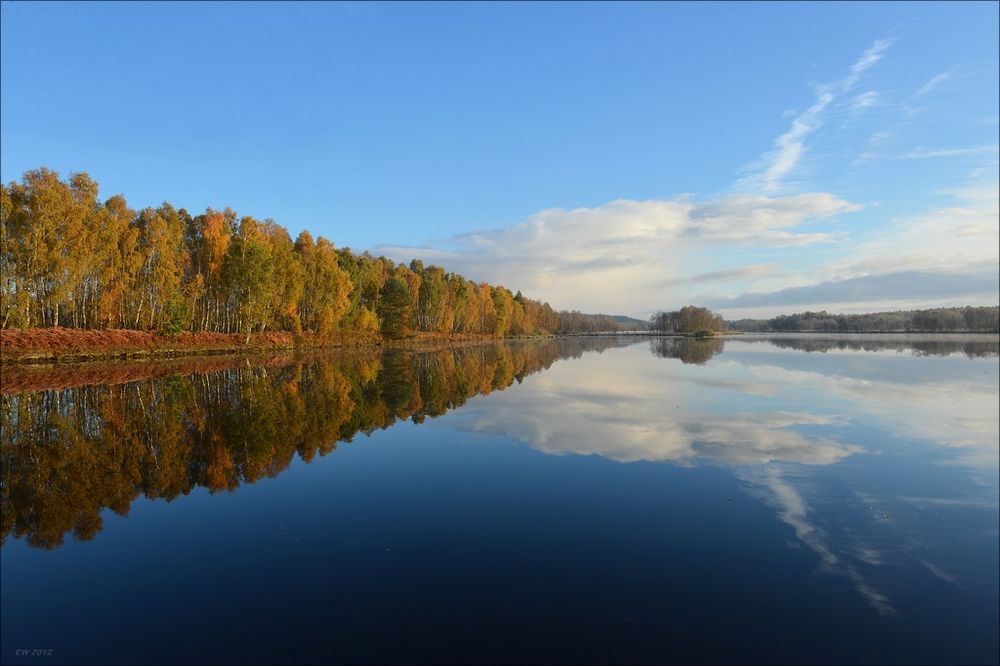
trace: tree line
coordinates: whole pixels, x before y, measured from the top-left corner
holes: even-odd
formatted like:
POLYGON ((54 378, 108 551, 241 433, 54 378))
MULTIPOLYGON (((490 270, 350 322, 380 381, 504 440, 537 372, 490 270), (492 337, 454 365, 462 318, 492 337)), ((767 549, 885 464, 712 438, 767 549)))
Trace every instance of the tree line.
POLYGON ((336 246, 327 239, 304 231, 295 238, 273 220, 241 216, 229 208, 193 215, 168 203, 135 212, 119 194, 100 202, 97 183, 85 173, 74 173, 65 182, 52 170, 41 168, 26 172, 21 180, 0 186, 0 328, 61 326, 90 329, 127 328, 171 333, 204 331, 246 334, 268 330, 307 331, 323 337, 336 334, 405 336, 415 331, 503 336, 559 333, 574 330, 615 330, 599 316, 555 312, 551 306, 500 286, 472 280, 418 260, 405 264, 336 246))
POLYGON ((769 319, 742 319, 725 323, 728 328, 736 331, 789 332, 925 332, 929 333, 950 332, 1000 332, 1000 306, 971 307, 942 308, 857 314, 832 314, 825 311, 817 312, 806 312, 779 316, 769 319))
POLYGON ((68 532, 79 540, 89 540, 101 531, 104 508, 125 516, 137 496, 170 501, 203 486, 211 492, 229 491, 281 473, 296 456, 307 462, 336 450, 339 442, 349 442, 359 433, 368 434, 405 418, 418 423, 458 407, 475 395, 501 390, 560 359, 615 346, 615 340, 574 338, 523 343, 488 342, 433 352, 355 353, 339 359, 323 353, 314 360, 290 358, 284 365, 240 367, 214 372, 63 389, 0 394, 0 417, 5 425, 0 431, 0 544, 9 536, 26 539, 30 546, 50 549, 59 546, 68 532))
POLYGON ((603 314, 591 314, 575 311, 559 311, 556 332, 561 334, 578 333, 615 332, 627 329, 628 318, 614 316, 603 314))

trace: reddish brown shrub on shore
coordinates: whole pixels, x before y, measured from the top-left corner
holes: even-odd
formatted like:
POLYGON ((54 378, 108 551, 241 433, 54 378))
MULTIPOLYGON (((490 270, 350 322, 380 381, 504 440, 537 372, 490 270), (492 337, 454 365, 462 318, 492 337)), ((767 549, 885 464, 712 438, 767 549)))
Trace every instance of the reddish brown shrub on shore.
MULTIPOLYGON (((51 327, 45 328, 0 330, 0 361, 8 365, 15 363, 35 363, 113 359, 167 357, 198 354, 233 353, 254 353, 347 346, 380 346, 387 342, 378 334, 364 336, 297 334, 280 331, 257 333, 251 335, 208 332, 184 332, 174 336, 145 331, 119 329, 97 330, 51 327)), ((426 348, 436 346, 448 346, 454 343, 493 339, 492 335, 419 332, 400 340, 388 342, 394 346, 426 348)))
POLYGON ((245 335, 204 332, 195 333, 185 332, 172 336, 144 331, 114 329, 104 330, 90 330, 53 327, 28 329, 5 329, 0 332, 0 358, 5 361, 48 360, 124 356, 170 355, 197 352, 272 349, 290 349, 302 343, 308 344, 316 342, 310 337, 297 340, 295 334, 284 332, 271 332, 252 334, 248 340, 245 335))

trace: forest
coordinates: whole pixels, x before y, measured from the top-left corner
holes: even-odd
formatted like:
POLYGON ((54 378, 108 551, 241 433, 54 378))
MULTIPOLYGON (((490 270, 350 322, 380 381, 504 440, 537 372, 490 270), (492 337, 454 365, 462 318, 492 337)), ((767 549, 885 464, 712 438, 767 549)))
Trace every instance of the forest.
POLYGON ((996 306, 943 308, 858 314, 831 314, 824 311, 783 315, 769 319, 744 319, 726 322, 726 327, 733 331, 788 332, 833 332, 840 333, 863 332, 922 332, 926 333, 963 332, 1000 333, 1000 307, 996 306))
POLYGON ((336 335, 363 337, 378 333, 396 339, 417 332, 477 334, 495 337, 619 329, 619 324, 606 316, 556 312, 550 306, 498 285, 476 282, 416 259, 406 264, 336 246, 329 240, 303 231, 294 239, 274 220, 240 216, 230 208, 193 215, 170 204, 134 211, 121 194, 100 201, 98 184, 85 173, 73 173, 66 181, 47 168, 38 168, 0 189, 0 328, 65 327, 81 329, 132 329, 177 334, 183 331, 240 334, 268 331, 309 332, 322 338, 336 335))

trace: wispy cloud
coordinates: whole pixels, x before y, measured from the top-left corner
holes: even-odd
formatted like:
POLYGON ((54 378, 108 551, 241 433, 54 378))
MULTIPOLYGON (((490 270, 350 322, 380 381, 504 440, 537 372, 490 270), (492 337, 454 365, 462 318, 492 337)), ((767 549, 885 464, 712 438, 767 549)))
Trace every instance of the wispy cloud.
POLYGON ((873 91, 869 91, 856 96, 851 100, 850 107, 852 111, 859 112, 878 105, 879 103, 879 97, 877 92, 873 91))
POLYGON ((885 143, 893 137, 892 133, 886 130, 882 130, 873 133, 869 136, 868 145, 872 147, 879 146, 885 143))
MULTIPOLYGON (((824 111, 838 98, 846 94, 857 84, 863 73, 879 62, 892 44, 892 40, 880 39, 874 42, 850 68, 846 77, 842 80, 817 86, 815 100, 808 109, 794 118, 790 128, 775 140, 773 149, 761 156, 750 168, 751 174, 737 182, 736 189, 772 193, 782 190, 784 180, 800 162, 807 150, 806 139, 822 125, 824 111)), ((852 104, 857 111, 876 104, 877 93, 871 91, 858 96, 852 104)))
POLYGON ((949 70, 934 76, 929 80, 915 93, 914 97, 920 97, 930 92, 951 78, 954 70, 949 70))
POLYGON ((931 150, 918 148, 898 156, 897 159, 925 159, 968 156, 1000 152, 1000 146, 992 145, 990 146, 983 146, 941 149, 931 150))
POLYGON ((791 128, 776 140, 774 149, 761 159, 766 166, 762 174, 742 181, 752 189, 760 189, 766 192, 773 192, 780 189, 782 179, 791 172, 801 159, 805 151, 805 139, 821 125, 821 114, 834 99, 834 93, 825 87, 820 93, 812 106, 793 120, 791 128))
POLYGON ((873 132, 861 148, 860 151, 851 162, 852 167, 883 156, 881 152, 889 141, 894 138, 894 133, 886 129, 873 132))
POLYGON ((877 39, 874 42, 851 67, 849 75, 843 82, 843 86, 845 90, 849 89, 857 83, 863 73, 881 60, 887 50, 893 45, 893 39, 877 39))

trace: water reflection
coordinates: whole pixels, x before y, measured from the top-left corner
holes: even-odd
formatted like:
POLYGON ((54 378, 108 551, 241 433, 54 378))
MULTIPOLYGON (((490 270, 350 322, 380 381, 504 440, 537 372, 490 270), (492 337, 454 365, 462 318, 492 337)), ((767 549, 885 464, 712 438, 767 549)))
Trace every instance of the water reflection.
POLYGON ((595 455, 620 462, 667 462, 683 466, 717 464, 733 469, 747 493, 773 509, 778 519, 790 527, 799 545, 815 552, 822 571, 845 578, 859 595, 883 617, 897 613, 891 598, 877 583, 876 567, 915 561, 940 579, 956 585, 975 584, 949 572, 941 540, 922 537, 928 529, 949 532, 949 538, 973 547, 996 537, 995 532, 962 533, 927 513, 913 514, 914 500, 941 510, 972 507, 996 513, 998 452, 1000 439, 998 338, 968 335, 936 340, 909 338, 820 339, 809 336, 768 338, 743 336, 723 340, 655 339, 649 342, 652 354, 668 362, 654 365, 634 348, 619 350, 581 364, 566 364, 534 379, 529 387, 457 414, 455 419, 472 432, 509 434, 550 455, 595 455), (913 474, 920 468, 919 479, 904 476, 902 493, 887 481, 894 475, 913 474), (901 534, 893 516, 908 515, 912 521, 901 534), (925 470, 939 465, 958 474, 948 477, 925 470), (561 418, 552 420, 548 405, 559 405, 561 418), (879 469, 874 479, 858 472, 879 469))
POLYGON ((51 549, 61 544, 67 532, 79 540, 92 539, 102 528, 102 508, 125 516, 136 497, 172 500, 200 486, 217 493, 281 473, 297 455, 306 462, 335 450, 339 442, 350 442, 356 434, 386 428, 402 418, 418 423, 463 405, 471 397, 503 389, 561 358, 578 356, 587 350, 603 350, 623 342, 607 339, 575 340, 512 344, 487 344, 420 353, 353 354, 334 357, 245 359, 221 358, 146 364, 85 366, 74 368, 21 367, 5 373, 1 403, 0 466, 2 470, 2 537, 25 538, 31 546, 51 549))
POLYGON ((67 663, 141 663, 155 644, 166 662, 204 655, 225 662, 397 662, 418 654, 430 662, 506 661, 667 663, 804 660, 875 663, 997 662, 999 376, 997 339, 786 336, 705 339, 586 338, 472 346, 428 352, 351 353, 253 358, 219 357, 147 363, 5 369, 0 387, 3 538, 3 604, 4 644, 56 642, 67 663), (338 617, 322 635, 287 652, 287 637, 318 617, 338 617), (322 464, 304 465, 358 435, 395 425, 365 446, 349 447, 322 464), (126 638, 109 653, 105 629, 110 625, 126 638), (189 622, 214 627, 209 634, 175 631, 189 622), (230 495, 210 495, 280 476, 230 495))
POLYGON ((818 339, 810 336, 767 338, 742 337, 725 339, 656 338, 649 345, 656 357, 680 360, 680 364, 655 365, 631 350, 579 365, 569 364, 537 380, 532 387, 491 402, 488 408, 467 411, 458 417, 466 428, 480 432, 500 432, 514 436, 549 454, 594 454, 621 462, 669 461, 685 465, 709 459, 737 466, 778 461, 825 466, 866 448, 843 435, 852 423, 877 421, 889 431, 960 452, 952 461, 995 473, 998 447, 997 376, 998 339, 990 336, 952 336, 938 340, 889 336, 859 340, 818 339), (560 418, 552 419, 551 405, 558 405, 560 418))
POLYGON ((971 358, 996 358, 998 354, 998 338, 991 335, 963 334, 805 334, 749 334, 737 337, 738 341, 762 343, 780 348, 823 353, 831 351, 908 352, 918 356, 943 356, 958 354, 971 358))
POLYGON ((675 358, 690 364, 703 364, 724 351, 726 342, 756 343, 773 347, 808 352, 853 351, 910 353, 917 356, 936 356, 963 355, 969 358, 996 358, 998 354, 998 337, 989 335, 968 334, 853 334, 766 333, 762 334, 746 334, 725 338, 655 337, 650 342, 650 349, 654 355, 665 358, 675 358))
POLYGON ((702 365, 723 351, 725 343, 722 338, 711 338, 705 339, 670 337, 657 337, 650 341, 650 349, 653 354, 662 358, 676 358, 687 364, 702 365))
MULTIPOLYGON (((103 508, 125 516, 136 497, 171 500, 200 486, 217 493, 280 474, 296 455, 307 462, 333 451, 338 444, 406 418, 418 423, 464 405, 469 398, 504 388, 550 366, 555 360, 632 344, 628 339, 581 338, 512 344, 487 344, 433 352, 249 359, 221 358, 54 368, 21 367, 5 373, 0 409, 4 425, 0 441, 3 475, 2 537, 26 538, 33 547, 55 548, 69 532, 77 539, 92 539, 101 529, 103 508)), ((651 364, 633 349, 580 364, 566 364, 525 387, 457 415, 455 424, 465 431, 513 436, 548 454, 594 454, 619 462, 666 461, 685 466, 711 461, 742 467, 773 463, 828 466, 860 452, 879 453, 872 445, 853 440, 848 426, 862 418, 882 422, 889 429, 958 451, 950 460, 980 472, 980 484, 993 485, 999 447, 995 362, 973 372, 955 354, 977 359, 997 358, 998 339, 984 336, 852 338, 743 336, 729 339, 655 338, 648 343, 653 356, 681 363, 651 364), (940 356, 937 365, 924 360, 917 369, 905 357, 871 355, 876 350, 940 356)), ((784 507, 781 513, 799 534, 802 511, 777 472, 743 474, 784 507)))
POLYGON ((823 427, 843 425, 838 411, 822 404, 805 404, 786 394, 787 382, 756 374, 742 363, 726 362, 719 366, 705 365, 725 350, 747 349, 742 340, 672 338, 651 339, 650 350, 656 357, 681 360, 680 366, 650 364, 640 353, 617 354, 582 365, 564 365, 556 374, 539 378, 532 387, 456 417, 471 431, 509 434, 549 454, 594 454, 620 462, 667 461, 687 465, 709 459, 737 466, 782 461, 826 466, 864 448, 823 433, 823 427), (560 418, 551 418, 551 405, 558 405, 560 418), (799 404, 803 410, 788 409, 799 404))
POLYGON ((779 519, 790 527, 799 541, 818 555, 822 572, 847 578, 857 593, 881 616, 892 616, 897 612, 887 595, 878 589, 859 568, 858 563, 882 564, 877 549, 849 538, 836 543, 829 533, 816 522, 817 508, 808 503, 794 481, 788 478, 787 471, 775 466, 770 467, 742 470, 740 475, 748 484, 749 491, 775 510, 779 519))

